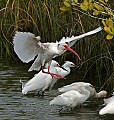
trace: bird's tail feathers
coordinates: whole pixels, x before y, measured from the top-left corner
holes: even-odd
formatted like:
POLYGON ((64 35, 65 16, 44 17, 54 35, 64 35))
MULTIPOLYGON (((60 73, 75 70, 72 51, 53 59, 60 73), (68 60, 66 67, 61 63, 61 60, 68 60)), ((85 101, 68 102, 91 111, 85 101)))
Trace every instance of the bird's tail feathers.
POLYGON ((38 67, 36 66, 38 65, 33 65, 29 68, 28 72, 29 70, 29 72, 34 70, 39 71, 41 67, 42 66, 38 67))
POLYGON ((53 100, 51 100, 49 104, 51 105, 55 104, 55 101, 53 100))
POLYGON ((22 84, 22 88, 23 90, 25 83, 24 85, 24 81, 23 83, 21 79, 20 78, 20 83, 22 84))
POLYGON ((29 69, 28 71, 33 71, 34 70, 39 71, 41 67, 40 60, 39 56, 38 56, 32 65, 29 69))

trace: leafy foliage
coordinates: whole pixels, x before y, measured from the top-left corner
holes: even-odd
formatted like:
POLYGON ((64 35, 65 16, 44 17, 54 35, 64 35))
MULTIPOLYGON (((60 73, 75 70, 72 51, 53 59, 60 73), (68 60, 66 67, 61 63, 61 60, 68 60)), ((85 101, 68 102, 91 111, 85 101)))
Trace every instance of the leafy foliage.
POLYGON ((61 8, 65 7, 64 8, 64 12, 66 8, 66 10, 70 10, 73 9, 79 11, 77 10, 81 10, 81 11, 86 13, 87 15, 88 13, 88 16, 97 18, 102 20, 102 23, 104 27, 104 31, 108 32, 107 33, 106 39, 107 38, 109 40, 113 38, 114 34, 114 13, 113 9, 109 7, 111 5, 108 2, 108 0, 100 0, 97 2, 98 1, 88 0, 83 0, 82 2, 78 2, 78 0, 65 0, 63 3, 63 7, 60 8, 62 10, 61 8))

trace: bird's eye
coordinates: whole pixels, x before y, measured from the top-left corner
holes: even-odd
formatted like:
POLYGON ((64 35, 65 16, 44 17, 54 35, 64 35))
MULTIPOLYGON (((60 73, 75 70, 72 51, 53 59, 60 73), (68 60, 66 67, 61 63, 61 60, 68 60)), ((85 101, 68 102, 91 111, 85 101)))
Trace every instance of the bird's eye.
POLYGON ((61 44, 58 44, 58 48, 59 46, 61 44))
POLYGON ((68 44, 68 42, 64 42, 67 44, 68 44))
POLYGON ((88 85, 93 88, 94 88, 93 85, 88 85))

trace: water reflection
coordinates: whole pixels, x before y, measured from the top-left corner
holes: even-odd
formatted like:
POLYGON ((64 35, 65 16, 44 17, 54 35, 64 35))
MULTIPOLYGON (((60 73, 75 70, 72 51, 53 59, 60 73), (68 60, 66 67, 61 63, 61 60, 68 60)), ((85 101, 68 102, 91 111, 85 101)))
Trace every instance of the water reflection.
MULTIPOLYGON (((57 111, 61 108, 57 106, 49 106, 49 101, 54 97, 58 95, 57 87, 59 87, 63 85, 62 81, 61 84, 57 84, 50 94, 47 90, 44 97, 39 97, 38 98, 37 93, 32 93, 26 96, 22 95, 21 92, 21 85, 19 81, 21 79, 24 81, 26 81, 32 78, 33 74, 32 72, 30 73, 27 72, 28 68, 28 66, 20 63, 14 63, 9 65, 3 64, 5 63, 0 63, 1 66, 0 71, 0 119, 3 120, 9 119, 14 120, 58 120, 102 120, 113 120, 114 115, 108 115, 100 116, 98 113, 99 111, 102 107, 102 100, 96 101, 90 102, 92 101, 87 101, 81 109, 77 109, 77 108, 72 111, 68 113, 60 113, 57 111)), ((73 76, 69 78, 71 78, 75 75, 71 75, 73 76)))

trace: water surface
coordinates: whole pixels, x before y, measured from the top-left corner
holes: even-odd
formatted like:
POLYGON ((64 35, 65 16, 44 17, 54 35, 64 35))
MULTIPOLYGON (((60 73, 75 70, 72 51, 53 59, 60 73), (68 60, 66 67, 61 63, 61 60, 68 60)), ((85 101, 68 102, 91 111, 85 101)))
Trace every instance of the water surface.
MULTIPOLYGON (((37 92, 34 92, 25 96, 26 95, 22 95, 21 90, 21 85, 19 81, 20 79, 24 81, 26 81, 33 77, 34 73, 32 72, 28 73, 28 71, 29 65, 18 62, 15 61, 13 64, 8 64, 1 62, 0 63, 0 120, 112 120, 114 119, 114 115, 107 115, 101 116, 98 114, 99 110, 103 107, 102 103, 103 103, 102 99, 95 101, 87 101, 81 109, 77 108, 70 112, 67 112, 59 113, 60 107, 56 106, 51 106, 49 105, 49 101, 54 97, 58 95, 58 93, 57 88, 63 85, 63 83, 59 84, 56 84, 52 91, 50 92, 46 91, 45 96, 43 97, 39 97, 37 96, 37 92)), ((67 77, 67 80, 74 77, 76 75, 70 75, 70 77, 67 77)))

